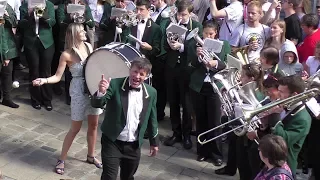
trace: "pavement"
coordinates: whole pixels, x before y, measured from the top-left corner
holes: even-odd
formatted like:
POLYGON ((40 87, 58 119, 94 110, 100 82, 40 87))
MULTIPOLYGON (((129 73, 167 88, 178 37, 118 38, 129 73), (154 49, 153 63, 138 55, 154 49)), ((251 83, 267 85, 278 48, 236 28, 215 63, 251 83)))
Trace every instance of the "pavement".
MULTIPOLYGON (((71 124, 70 115, 70 107, 65 104, 64 95, 54 97, 52 102, 53 106, 53 111, 47 111, 43 108, 40 110, 36 110, 30 106, 29 94, 27 86, 23 86, 17 89, 13 89, 12 93, 14 101, 20 105, 20 109, 12 109, 0 104, 0 168, 5 180, 69 180, 73 179, 78 180, 99 180, 102 172, 102 170, 85 162, 87 153, 86 136, 87 124, 85 120, 82 128, 71 147, 66 162, 64 175, 59 175, 54 172, 54 168, 61 151, 63 140, 71 124)), ((141 149, 142 154, 139 167, 135 176, 135 180, 239 180, 238 174, 234 176, 218 176, 213 171, 219 167, 213 166, 212 162, 200 162, 196 161, 196 156, 195 137, 193 137, 194 147, 190 150, 184 150, 181 144, 177 144, 173 147, 169 147, 161 145, 159 153, 156 157, 148 157, 149 147, 147 139, 141 149)), ((164 137, 171 135, 170 120, 167 118, 159 123, 159 131, 162 142, 164 137)), ((96 150, 97 156, 100 160, 101 142, 100 144, 101 131, 99 130, 96 150)), ((26 74, 20 76, 20 83, 26 77, 26 74)), ((99 121, 100 125, 104 116, 105 115, 101 115, 99 121)), ((165 113, 168 115, 168 108, 165 113)))

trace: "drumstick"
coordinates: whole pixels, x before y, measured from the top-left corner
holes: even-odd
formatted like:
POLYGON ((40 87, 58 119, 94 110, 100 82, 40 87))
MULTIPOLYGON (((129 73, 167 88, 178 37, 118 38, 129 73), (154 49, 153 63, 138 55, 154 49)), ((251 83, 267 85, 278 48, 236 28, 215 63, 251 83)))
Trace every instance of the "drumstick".
POLYGON ((22 84, 22 86, 25 85, 31 85, 32 83, 33 82, 29 82, 21 83, 21 85, 18 81, 14 81, 12 84, 13 89, 14 88, 19 88, 22 84))

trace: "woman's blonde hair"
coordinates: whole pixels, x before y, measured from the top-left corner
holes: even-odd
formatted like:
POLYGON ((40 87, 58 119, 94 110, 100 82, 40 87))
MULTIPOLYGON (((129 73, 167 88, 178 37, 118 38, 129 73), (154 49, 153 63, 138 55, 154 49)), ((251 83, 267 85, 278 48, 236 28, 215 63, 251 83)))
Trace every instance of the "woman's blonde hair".
MULTIPOLYGON (((272 22, 270 26, 270 28, 272 24, 275 24, 279 26, 283 31, 281 34, 280 43, 281 45, 285 42, 286 38, 285 39, 286 30, 286 26, 285 21, 281 20, 276 20, 272 22)), ((272 45, 272 37, 270 37, 266 40, 265 45, 265 47, 268 47, 272 45)), ((274 44, 273 46, 275 46, 274 44)))
POLYGON ((65 41, 65 50, 69 50, 73 48, 78 48, 78 44, 80 40, 78 40, 79 36, 79 34, 82 30, 84 28, 82 24, 78 23, 71 23, 67 28, 66 32, 65 41))

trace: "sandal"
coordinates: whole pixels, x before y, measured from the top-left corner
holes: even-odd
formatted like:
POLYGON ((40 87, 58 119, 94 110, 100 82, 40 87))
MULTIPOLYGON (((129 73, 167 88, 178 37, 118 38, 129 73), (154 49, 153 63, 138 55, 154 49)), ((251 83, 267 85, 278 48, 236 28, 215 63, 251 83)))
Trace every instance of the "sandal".
POLYGON ((58 159, 55 169, 56 173, 62 175, 64 174, 64 166, 65 162, 62 160, 60 160, 58 159), (63 165, 63 167, 58 167, 59 165, 63 165))
POLYGON ((97 168, 102 169, 102 167, 103 167, 101 162, 99 162, 99 161, 96 157, 92 157, 87 155, 87 163, 92 164, 94 164, 97 168))

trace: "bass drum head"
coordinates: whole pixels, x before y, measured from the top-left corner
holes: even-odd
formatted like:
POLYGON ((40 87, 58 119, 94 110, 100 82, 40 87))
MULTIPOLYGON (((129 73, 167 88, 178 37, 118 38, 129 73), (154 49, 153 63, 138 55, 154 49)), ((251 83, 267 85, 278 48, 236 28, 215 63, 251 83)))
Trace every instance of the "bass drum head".
POLYGON ((88 89, 91 95, 93 95, 98 89, 98 85, 101 79, 102 74, 104 74, 105 79, 112 78, 118 78, 125 77, 129 75, 129 71, 128 70, 129 66, 116 54, 106 49, 101 48, 95 51, 88 58, 85 69, 85 78, 88 89))

